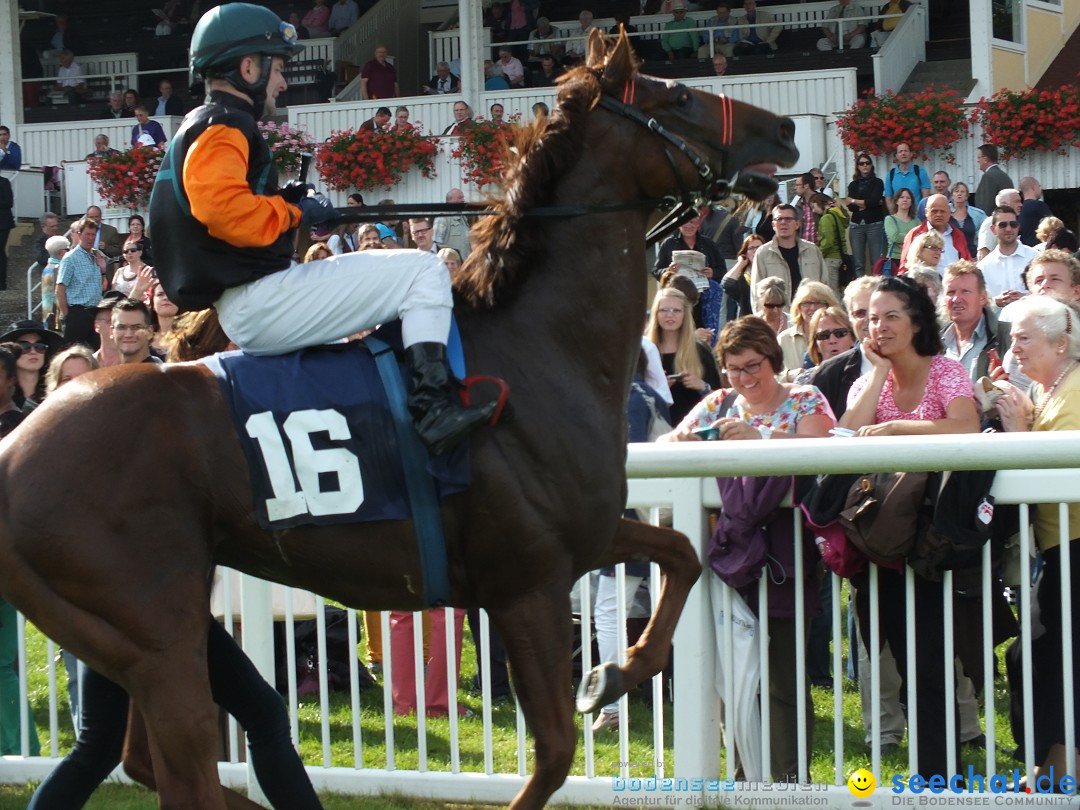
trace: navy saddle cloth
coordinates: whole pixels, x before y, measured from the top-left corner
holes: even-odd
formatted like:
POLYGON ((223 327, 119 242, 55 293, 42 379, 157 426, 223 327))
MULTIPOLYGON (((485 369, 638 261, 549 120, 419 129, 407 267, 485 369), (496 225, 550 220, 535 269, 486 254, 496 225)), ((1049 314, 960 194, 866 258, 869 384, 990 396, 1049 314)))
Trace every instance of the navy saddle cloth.
MULTIPOLYGON (((202 361, 217 375, 233 416, 248 461, 260 525, 269 531, 303 525, 325 525, 359 521, 413 519, 399 441, 390 405, 371 350, 363 343, 352 342, 311 348, 279 356, 254 357, 238 351, 219 354, 202 361)), ((434 480, 438 499, 467 489, 469 481, 467 441, 446 454, 428 458, 426 468, 434 480)), ((391 344, 395 337, 393 329, 380 330, 379 337, 391 344)))

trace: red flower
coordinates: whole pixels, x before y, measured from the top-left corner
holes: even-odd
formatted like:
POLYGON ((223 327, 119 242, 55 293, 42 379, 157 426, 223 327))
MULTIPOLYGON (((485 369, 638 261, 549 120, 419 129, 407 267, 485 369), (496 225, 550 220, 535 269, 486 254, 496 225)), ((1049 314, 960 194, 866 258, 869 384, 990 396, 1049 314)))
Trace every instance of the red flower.
POLYGON ((316 149, 316 164, 321 177, 329 188, 344 191, 353 189, 368 190, 388 188, 400 183, 405 174, 413 167, 419 168, 425 177, 435 176, 434 159, 439 147, 432 140, 421 135, 419 126, 382 133, 376 133, 369 130, 332 132, 331 137, 316 149))
POLYGON ((929 159, 929 152, 946 148, 955 142, 966 132, 968 124, 965 113, 954 91, 932 87, 915 94, 899 97, 891 92, 878 96, 868 93, 837 118, 842 142, 853 151, 879 155, 890 154, 901 141, 909 143, 913 151, 924 159, 929 159))
POLYGON ((1080 108, 1080 89, 1075 85, 1065 85, 1053 91, 1037 91, 1033 89, 1022 91, 1003 90, 988 98, 983 98, 976 106, 973 118, 981 127, 988 141, 998 144, 1005 159, 1024 156, 1028 151, 1064 152, 1080 138, 1080 118, 1076 115, 1080 108))

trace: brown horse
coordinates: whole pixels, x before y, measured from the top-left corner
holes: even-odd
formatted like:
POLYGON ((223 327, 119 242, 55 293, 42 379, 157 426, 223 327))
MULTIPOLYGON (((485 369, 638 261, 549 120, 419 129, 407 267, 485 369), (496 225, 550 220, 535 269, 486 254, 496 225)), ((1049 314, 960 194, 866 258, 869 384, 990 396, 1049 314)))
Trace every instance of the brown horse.
MULTIPOLYGON (((665 574, 663 593, 648 628, 602 696, 627 690, 658 671, 665 662, 679 612, 701 569, 688 540, 676 532, 622 519, 625 497, 625 405, 646 307, 644 239, 650 200, 699 188, 716 195, 730 184, 757 197, 775 188, 775 167, 796 160, 791 121, 735 101, 640 75, 625 37, 609 51, 594 32, 586 66, 571 72, 558 91, 558 108, 546 123, 521 135, 497 212, 478 226, 481 242, 455 280, 466 359, 471 370, 504 378, 510 384, 514 419, 476 432, 470 443, 471 489, 442 503, 454 606, 484 606, 504 638, 518 697, 535 739, 535 770, 511 807, 540 808, 566 778, 575 748, 570 666, 569 588, 583 572, 620 561, 654 560, 665 574), (586 215, 529 217, 530 210, 582 206, 586 215)), ((411 522, 388 522, 264 532, 256 522, 246 462, 218 384, 201 365, 112 369, 78 378, 44 403, 0 449, 0 592, 50 636, 126 689, 145 718, 161 807, 218 810, 224 806, 214 762, 215 716, 206 674, 206 615, 211 569, 216 563, 317 592, 357 608, 410 610, 422 608, 421 568, 411 522), (93 479, 108 459, 108 478, 93 479)))

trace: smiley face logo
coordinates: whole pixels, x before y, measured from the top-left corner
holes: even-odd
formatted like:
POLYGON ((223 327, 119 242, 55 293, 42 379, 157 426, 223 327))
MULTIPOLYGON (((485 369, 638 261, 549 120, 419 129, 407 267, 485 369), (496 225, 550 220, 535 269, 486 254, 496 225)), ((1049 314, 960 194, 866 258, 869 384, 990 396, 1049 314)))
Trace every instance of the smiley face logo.
POLYGON ((876 780, 872 772, 864 768, 860 768, 851 774, 848 781, 848 788, 852 795, 859 798, 863 798, 872 795, 876 788, 876 780))

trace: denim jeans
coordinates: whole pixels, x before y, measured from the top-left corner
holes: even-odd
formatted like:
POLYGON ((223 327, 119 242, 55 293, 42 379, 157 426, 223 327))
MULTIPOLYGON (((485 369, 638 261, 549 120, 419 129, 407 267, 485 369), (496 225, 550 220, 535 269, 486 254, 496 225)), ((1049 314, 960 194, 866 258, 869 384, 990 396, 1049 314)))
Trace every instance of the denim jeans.
POLYGON ((872 268, 874 262, 884 255, 885 240, 883 221, 874 223, 851 223, 849 234, 856 276, 866 275, 872 268), (869 250, 869 265, 865 264, 867 246, 869 250))

